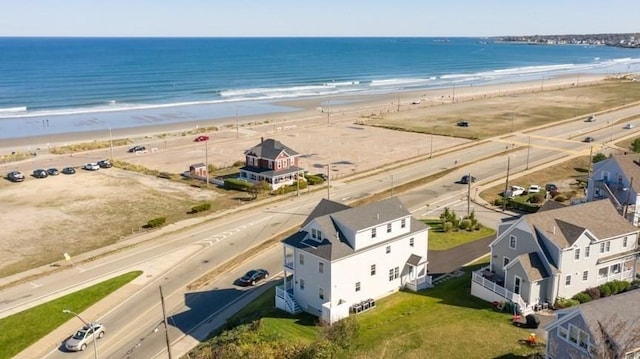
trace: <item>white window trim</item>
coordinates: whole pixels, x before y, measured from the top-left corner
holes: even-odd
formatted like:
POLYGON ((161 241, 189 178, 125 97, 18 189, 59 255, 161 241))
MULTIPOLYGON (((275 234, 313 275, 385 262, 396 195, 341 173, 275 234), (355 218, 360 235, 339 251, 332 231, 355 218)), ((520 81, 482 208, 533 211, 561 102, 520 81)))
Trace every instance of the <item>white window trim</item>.
POLYGON ((512 249, 516 249, 517 245, 517 237, 513 235, 510 235, 509 238, 509 248, 512 249), (513 239, 513 246, 511 245, 512 241, 513 239))
POLYGON ((580 259, 580 248, 575 248, 574 251, 574 261, 579 261, 580 259))

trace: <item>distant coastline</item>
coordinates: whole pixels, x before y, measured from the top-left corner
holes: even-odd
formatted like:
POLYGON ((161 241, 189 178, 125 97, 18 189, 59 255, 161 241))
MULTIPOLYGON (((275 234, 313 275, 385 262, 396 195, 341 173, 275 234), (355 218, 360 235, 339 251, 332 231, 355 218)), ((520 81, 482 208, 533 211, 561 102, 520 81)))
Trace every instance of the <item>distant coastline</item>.
POLYGON ((579 45, 602 46, 608 46, 622 48, 640 48, 640 33, 623 33, 621 34, 587 34, 579 35, 575 34, 563 35, 543 35, 521 36, 513 36, 495 37, 493 41, 544 45, 579 45))

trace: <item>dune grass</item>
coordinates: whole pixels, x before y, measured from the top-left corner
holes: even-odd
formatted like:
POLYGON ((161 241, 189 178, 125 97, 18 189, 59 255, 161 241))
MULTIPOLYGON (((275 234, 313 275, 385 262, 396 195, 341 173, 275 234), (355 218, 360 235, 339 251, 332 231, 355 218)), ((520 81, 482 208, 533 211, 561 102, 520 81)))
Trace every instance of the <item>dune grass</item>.
POLYGON ((64 323, 70 320, 79 320, 72 315, 61 312, 66 309, 80 313, 134 279, 140 275, 142 271, 128 272, 122 275, 40 305, 5 318, 0 319, 0 359, 12 358, 64 323))

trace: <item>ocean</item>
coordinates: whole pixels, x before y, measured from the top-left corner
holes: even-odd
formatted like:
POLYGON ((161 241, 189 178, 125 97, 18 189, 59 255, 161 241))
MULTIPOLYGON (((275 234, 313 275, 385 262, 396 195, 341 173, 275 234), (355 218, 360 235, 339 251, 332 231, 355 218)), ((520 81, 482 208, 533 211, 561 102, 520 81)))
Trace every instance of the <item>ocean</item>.
POLYGON ((275 104, 279 100, 323 96, 338 100, 343 95, 392 93, 443 87, 535 80, 575 73, 595 73, 610 74, 636 72, 640 69, 640 50, 600 46, 558 45, 533 45, 497 42, 483 38, 0 38, 0 139, 17 138, 61 133, 123 128, 289 111, 296 110, 275 104))

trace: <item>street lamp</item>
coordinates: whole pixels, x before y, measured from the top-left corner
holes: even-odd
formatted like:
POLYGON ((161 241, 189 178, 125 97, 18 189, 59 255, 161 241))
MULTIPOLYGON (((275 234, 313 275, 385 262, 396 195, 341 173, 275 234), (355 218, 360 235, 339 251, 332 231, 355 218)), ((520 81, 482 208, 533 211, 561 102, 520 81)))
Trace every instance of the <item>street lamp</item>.
POLYGON ((113 163, 113 143, 112 130, 110 125, 109 124, 109 129, 110 147, 110 158, 113 163))
POLYGON ((67 314, 71 314, 75 316, 80 320, 87 326, 91 328, 92 332, 94 347, 94 359, 98 359, 97 344, 97 337, 96 337, 94 324, 93 322, 89 323, 83 319, 80 315, 70 310, 65 309, 61 311, 67 314))

